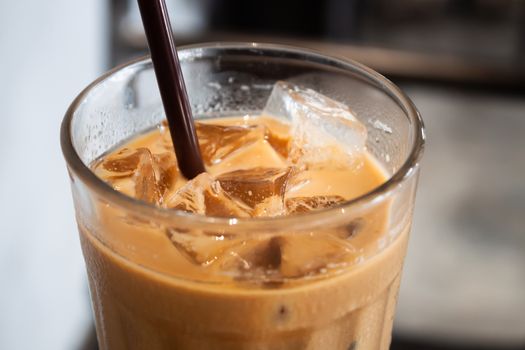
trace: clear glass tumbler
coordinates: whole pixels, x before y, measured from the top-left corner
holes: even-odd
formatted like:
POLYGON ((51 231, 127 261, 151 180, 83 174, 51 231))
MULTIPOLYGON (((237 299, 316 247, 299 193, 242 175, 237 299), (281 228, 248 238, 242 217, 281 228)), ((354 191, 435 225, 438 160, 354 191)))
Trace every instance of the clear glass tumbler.
POLYGON ((389 348, 396 301, 412 216, 419 164, 424 142, 423 124, 412 102, 392 83, 377 73, 355 62, 293 47, 252 43, 226 43, 184 47, 178 50, 195 118, 234 116, 260 113, 276 81, 285 80, 316 91, 348 105, 368 130, 367 149, 390 176, 384 184, 359 197, 332 208, 286 217, 241 219, 207 217, 156 207, 121 194, 99 179, 90 169, 90 165, 101 156, 132 137, 156 126, 164 119, 163 111, 150 58, 140 59, 114 69, 88 86, 71 105, 62 124, 61 141, 70 177, 82 247, 87 269, 100 349, 281 349, 384 350, 389 348), (360 248, 352 251, 353 258, 345 264, 331 264, 332 255, 312 256, 318 265, 314 273, 298 276, 294 281, 265 285, 223 285, 220 278, 207 281, 194 272, 207 266, 171 269, 177 264, 186 264, 166 234, 183 234, 190 232, 206 232, 207 245, 226 240, 264 239, 270 237, 309 236, 319 248, 332 233, 349 232, 347 245, 360 248))

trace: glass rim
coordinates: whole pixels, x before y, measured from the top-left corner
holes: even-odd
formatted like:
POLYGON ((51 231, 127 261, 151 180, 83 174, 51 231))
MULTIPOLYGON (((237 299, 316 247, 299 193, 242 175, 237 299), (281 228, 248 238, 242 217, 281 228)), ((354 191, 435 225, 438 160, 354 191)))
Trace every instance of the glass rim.
POLYGON ((152 62, 149 55, 137 58, 119 65, 100 76, 81 91, 68 108, 61 124, 60 137, 62 151, 69 169, 83 181, 91 189, 106 200, 116 204, 127 210, 138 212, 142 215, 166 221, 177 220, 177 226, 196 225, 204 227, 234 227, 251 232, 265 230, 271 227, 297 229, 312 225, 312 222, 321 223, 334 222, 337 217, 344 217, 356 207, 362 208, 379 202, 401 184, 413 175, 419 166, 419 162, 423 152, 425 141, 424 123, 415 105, 395 84, 377 72, 366 66, 350 59, 327 55, 318 51, 286 45, 249 42, 210 42, 181 46, 178 50, 178 55, 183 55, 187 52, 211 49, 225 50, 229 49, 248 50, 259 50, 263 52, 277 51, 283 53, 307 55, 310 60, 317 59, 327 60, 338 67, 357 73, 361 76, 376 83, 376 87, 392 98, 404 111, 414 127, 414 140, 409 153, 404 162, 384 183, 357 197, 329 208, 287 216, 247 218, 235 218, 213 217, 160 207, 128 196, 116 190, 94 174, 90 168, 82 161, 73 144, 71 127, 75 112, 92 90, 117 73, 141 64, 152 62))

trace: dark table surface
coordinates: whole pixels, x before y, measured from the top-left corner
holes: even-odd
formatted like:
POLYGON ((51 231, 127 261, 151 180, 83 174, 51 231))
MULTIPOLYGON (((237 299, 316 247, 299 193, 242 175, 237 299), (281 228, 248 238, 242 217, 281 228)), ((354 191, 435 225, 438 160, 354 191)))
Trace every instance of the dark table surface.
MULTIPOLYGON (((466 345, 439 343, 424 341, 420 341, 394 335, 390 350, 525 350, 525 346, 512 347, 490 346, 491 345, 485 346, 481 344, 477 345, 466 345)), ((98 350, 95 332, 91 329, 84 343, 79 350, 98 350)))

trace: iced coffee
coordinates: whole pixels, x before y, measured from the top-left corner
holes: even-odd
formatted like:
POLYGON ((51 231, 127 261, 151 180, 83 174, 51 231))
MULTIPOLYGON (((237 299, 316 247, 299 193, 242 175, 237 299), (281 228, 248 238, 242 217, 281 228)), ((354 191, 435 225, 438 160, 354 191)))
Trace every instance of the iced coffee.
POLYGON ((168 129, 164 123, 125 142, 92 163, 93 172, 120 193, 185 218, 199 217, 234 224, 244 220, 250 222, 254 230, 236 231, 212 224, 194 225, 154 222, 102 201, 95 208, 98 225, 79 221, 83 251, 86 259, 101 349, 316 349, 367 350, 388 349, 401 270, 408 234, 408 221, 392 230, 389 226, 391 202, 387 200, 374 204, 349 217, 345 217, 345 203, 361 196, 382 185, 388 178, 387 172, 366 149, 367 130, 348 107, 315 91, 279 81, 274 87, 265 109, 260 114, 201 119, 196 122, 196 130, 207 171, 188 181, 179 172, 168 129), (309 220, 312 215, 325 222, 303 227, 297 224, 309 220), (290 226, 270 227, 273 220, 289 220, 290 226))
POLYGON ((182 176, 175 156, 150 58, 134 61, 102 76, 80 93, 67 112, 61 128, 61 142, 69 173, 76 215, 89 282, 99 347, 104 350, 137 349, 234 349, 385 350, 389 347, 396 300, 412 215, 419 164, 424 138, 422 121, 410 100, 388 80, 358 63, 302 49, 257 43, 216 43, 178 49, 206 172, 188 180, 182 176))

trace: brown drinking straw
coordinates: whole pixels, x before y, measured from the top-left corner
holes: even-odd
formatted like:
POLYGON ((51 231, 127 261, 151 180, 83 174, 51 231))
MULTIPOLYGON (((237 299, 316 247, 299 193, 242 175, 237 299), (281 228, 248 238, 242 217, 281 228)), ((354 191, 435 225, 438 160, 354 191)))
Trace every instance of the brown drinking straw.
POLYGON ((147 39, 151 53, 151 57, 162 101, 166 115, 180 171, 188 180, 205 171, 194 126, 190 105, 172 33, 166 5, 164 0, 138 0, 139 7, 147 39))

